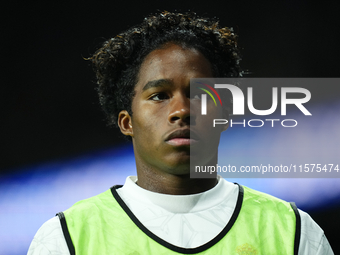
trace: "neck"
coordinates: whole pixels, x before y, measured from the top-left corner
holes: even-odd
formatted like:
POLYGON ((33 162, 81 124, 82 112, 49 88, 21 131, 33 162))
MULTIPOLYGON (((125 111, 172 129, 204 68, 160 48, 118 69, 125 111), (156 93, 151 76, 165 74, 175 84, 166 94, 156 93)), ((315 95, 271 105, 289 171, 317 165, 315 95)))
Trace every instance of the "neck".
POLYGON ((184 175, 175 175, 167 173, 156 174, 150 171, 143 172, 137 170, 137 174, 138 178, 137 185, 147 190, 154 192, 173 195, 184 195, 195 194, 199 193, 204 192, 214 187, 218 183, 217 177, 205 179, 191 179, 190 174, 184 175))

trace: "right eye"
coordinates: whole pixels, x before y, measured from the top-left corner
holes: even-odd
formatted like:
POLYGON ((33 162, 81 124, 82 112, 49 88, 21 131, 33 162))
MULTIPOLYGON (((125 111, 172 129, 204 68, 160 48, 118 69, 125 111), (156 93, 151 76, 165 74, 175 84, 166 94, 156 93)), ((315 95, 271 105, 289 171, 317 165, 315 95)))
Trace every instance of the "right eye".
POLYGON ((158 101, 162 101, 170 98, 169 97, 166 93, 157 93, 153 95, 149 98, 149 100, 158 101))

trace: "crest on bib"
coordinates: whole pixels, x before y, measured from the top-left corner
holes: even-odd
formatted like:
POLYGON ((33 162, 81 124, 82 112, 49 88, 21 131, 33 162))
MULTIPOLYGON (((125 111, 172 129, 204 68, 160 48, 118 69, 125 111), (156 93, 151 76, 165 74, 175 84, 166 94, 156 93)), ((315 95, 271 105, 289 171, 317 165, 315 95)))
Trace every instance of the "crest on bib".
POLYGON ((257 255, 258 253, 256 249, 251 245, 247 243, 244 244, 236 247, 236 251, 238 255, 257 255))

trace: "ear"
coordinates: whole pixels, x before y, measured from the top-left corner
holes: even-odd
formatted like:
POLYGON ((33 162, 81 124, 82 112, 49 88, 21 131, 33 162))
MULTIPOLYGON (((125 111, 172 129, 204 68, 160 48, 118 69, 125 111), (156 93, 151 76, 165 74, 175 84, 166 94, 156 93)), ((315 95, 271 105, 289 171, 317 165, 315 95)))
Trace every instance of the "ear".
POLYGON ((132 121, 131 117, 127 111, 125 110, 124 110, 120 112, 118 118, 118 125, 120 129, 120 130, 124 135, 133 137, 134 136, 133 133, 132 121))

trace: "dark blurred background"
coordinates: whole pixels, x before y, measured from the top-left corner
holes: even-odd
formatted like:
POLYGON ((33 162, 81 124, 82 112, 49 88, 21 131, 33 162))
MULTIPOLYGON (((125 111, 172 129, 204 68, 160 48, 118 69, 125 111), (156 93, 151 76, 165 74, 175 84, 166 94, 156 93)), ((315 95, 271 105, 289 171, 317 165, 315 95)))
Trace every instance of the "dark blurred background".
POLYGON ((2 9, 2 16, 6 18, 2 24, 2 50, 1 135, 1 171, 12 171, 21 166, 51 159, 67 157, 113 145, 122 141, 116 130, 107 128, 99 106, 95 90, 95 79, 89 61, 85 61, 105 40, 141 21, 145 15, 161 10, 193 10, 202 15, 219 17, 221 24, 234 27, 239 36, 239 43, 243 50, 243 68, 249 71, 251 77, 338 77, 340 73, 339 66, 339 29, 340 22, 338 5, 322 3, 313 4, 309 1, 248 1, 198 2, 172 1, 168 4, 158 1, 150 1, 146 3, 126 1, 119 4, 114 1, 99 2, 85 1, 80 4, 72 1, 45 4, 25 1, 12 1, 9 8, 2 9))
MULTIPOLYGON (((305 0, 285 1, 152 1, 72 1, 50 2, 12 1, 2 5, 1 12, 4 19, 1 25, 2 72, 1 101, 1 146, 0 175, 20 174, 23 168, 44 162, 67 159, 122 144, 124 140, 115 129, 106 127, 103 114, 100 109, 95 90, 95 78, 89 62, 83 59, 89 56, 107 39, 141 21, 143 17, 159 10, 178 11, 192 10, 203 16, 219 17, 221 25, 232 26, 238 35, 243 57, 242 67, 249 72, 249 77, 340 77, 339 63, 339 45, 340 11, 338 3, 325 1, 315 3, 305 0)), ((310 213, 325 231, 335 251, 338 247, 336 230, 340 227, 339 219, 340 213, 339 207, 333 207, 326 210, 318 209, 310 213)), ((331 95, 320 95, 326 97, 331 95)))

